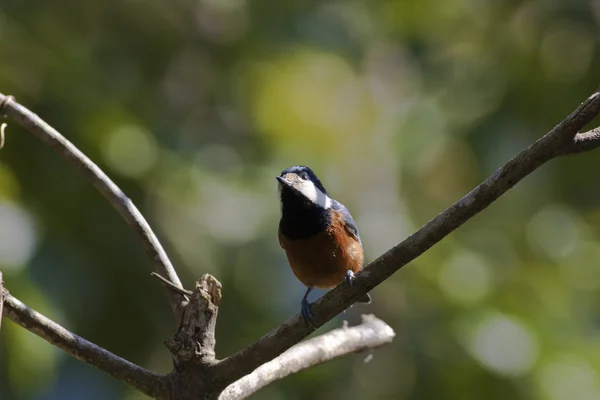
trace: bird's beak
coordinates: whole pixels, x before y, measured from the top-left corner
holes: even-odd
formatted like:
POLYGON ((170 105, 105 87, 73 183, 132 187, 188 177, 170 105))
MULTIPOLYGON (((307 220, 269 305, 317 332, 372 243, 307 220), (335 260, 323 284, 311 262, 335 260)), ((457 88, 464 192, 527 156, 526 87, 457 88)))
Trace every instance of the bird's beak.
POLYGON ((279 182, 281 185, 288 186, 288 187, 291 186, 291 182, 284 178, 280 176, 276 176, 276 178, 279 182))

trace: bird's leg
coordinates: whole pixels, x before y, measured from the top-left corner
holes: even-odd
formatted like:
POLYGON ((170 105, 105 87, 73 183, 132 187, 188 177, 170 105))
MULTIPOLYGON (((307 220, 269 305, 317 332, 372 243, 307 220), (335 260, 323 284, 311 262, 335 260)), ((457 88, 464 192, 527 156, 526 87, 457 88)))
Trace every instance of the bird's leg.
POLYGON ((311 305, 308 301, 307 298, 308 294, 312 291, 313 287, 308 287, 308 288, 305 294, 302 299, 301 304, 301 315, 305 323, 312 326, 312 321, 314 317, 314 316, 311 309, 311 305))
MULTIPOLYGON (((344 280, 345 284, 346 284, 351 287, 353 286, 353 283, 355 279, 355 275, 352 270, 347 270, 344 280)), ((356 301, 360 303, 364 303, 368 304, 371 303, 371 299, 370 295, 367 293, 363 295, 356 301)))
POLYGON ((355 278, 355 275, 352 270, 347 270, 346 273, 344 280, 347 285, 351 287, 353 286, 353 282, 355 278))

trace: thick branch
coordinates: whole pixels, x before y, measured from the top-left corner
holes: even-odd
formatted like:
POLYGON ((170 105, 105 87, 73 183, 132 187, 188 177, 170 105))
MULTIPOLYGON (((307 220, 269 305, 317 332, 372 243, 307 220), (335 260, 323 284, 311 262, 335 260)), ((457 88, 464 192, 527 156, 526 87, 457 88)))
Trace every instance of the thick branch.
MULTIPOLYGON (((137 235, 143 244, 146 252, 153 264, 157 273, 161 275, 177 286, 182 287, 178 276, 160 242, 143 216, 134 204, 106 174, 84 154, 69 141, 37 115, 16 102, 12 97, 0 93, 0 115, 5 115, 36 136, 65 158, 85 175, 122 216, 137 235)), ((178 317, 184 297, 178 292, 167 289, 167 294, 172 307, 178 317)))
POLYGON ((31 309, 4 290, 5 315, 14 322, 64 351, 74 357, 111 375, 153 398, 167 398, 166 377, 151 372, 115 355, 108 351, 74 334, 37 312, 31 309))
MULTIPOLYGON (((596 92, 586 100, 574 111, 549 132, 500 168, 473 190, 398 245, 388 251, 372 262, 359 273, 352 288, 341 285, 332 290, 313 304, 314 324, 319 327, 346 309, 360 297, 370 291, 408 263, 416 258, 492 203, 530 173, 554 157, 565 154, 578 139, 577 133, 596 116, 600 113, 600 92, 596 92)), ((309 335, 315 329, 304 324, 300 316, 296 316, 265 335, 246 348, 226 359, 216 366, 224 383, 236 380, 276 357, 309 335)))
POLYGON ((225 389, 220 396, 218 400, 237 400, 246 398, 257 391, 275 381, 316 365, 353 353, 376 348, 392 342, 395 334, 391 327, 384 322, 372 315, 363 315, 362 324, 349 328, 345 326, 298 344, 294 346, 273 360, 261 366, 250 374, 240 379, 225 389))

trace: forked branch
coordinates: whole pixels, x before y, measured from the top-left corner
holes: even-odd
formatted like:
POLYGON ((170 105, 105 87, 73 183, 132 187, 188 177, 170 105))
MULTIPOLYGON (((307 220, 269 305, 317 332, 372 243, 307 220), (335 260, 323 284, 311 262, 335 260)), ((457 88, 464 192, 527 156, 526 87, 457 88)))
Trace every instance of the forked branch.
MULTIPOLYGON (((189 301, 199 304, 187 310, 182 291, 169 287, 168 291, 172 306, 177 311, 184 309, 177 334, 168 344, 178 363, 176 369, 166 377, 149 372, 73 334, 25 306, 4 291, 5 314, 14 321, 63 349, 70 354, 105 371, 145 393, 161 399, 167 389, 169 397, 183 400, 201 398, 216 398, 228 385, 223 398, 245 398, 266 384, 296 371, 359 349, 377 347, 385 342, 366 342, 363 335, 352 336, 367 326, 368 322, 356 328, 335 331, 297 346, 294 350, 283 353, 308 336, 315 328, 306 326, 299 316, 292 318, 241 351, 221 361, 214 360, 214 327, 220 295, 220 284, 206 275, 198 284, 189 301), (339 344, 336 351, 323 351, 323 341, 336 336, 339 344)), ((352 289, 343 285, 334 289, 313 304, 314 326, 319 327, 352 305, 357 299, 377 286, 405 265, 420 255, 488 206, 522 179, 548 161, 559 156, 581 153, 600 146, 600 131, 596 129, 582 133, 578 132, 600 113, 600 93, 596 92, 549 132, 500 168, 473 190, 402 242, 379 257, 358 274, 352 289)), ((155 266, 156 271, 177 288, 182 285, 158 240, 135 206, 103 172, 74 146, 35 114, 18 104, 10 97, 0 94, 0 114, 5 114, 55 149, 85 174, 122 215, 139 236, 155 266)), ((390 340, 394 333, 379 325, 379 333, 390 340)))
MULTIPOLYGON (((6 305, 6 316, 11 320, 84 362, 92 365, 154 398, 182 398, 216 397, 230 381, 224 384, 216 375, 220 372, 213 367, 219 363, 214 355, 216 317, 221 295, 221 284, 207 273, 198 281, 193 292, 183 289, 177 275, 158 240, 144 218, 133 204, 117 186, 87 157, 53 128, 32 112, 17 103, 12 97, 0 94, 0 115, 6 115, 37 136, 66 158, 89 179, 119 212, 139 236, 158 273, 152 273, 166 285, 173 308, 178 314, 179 327, 175 336, 164 343, 173 354, 176 367, 169 375, 158 375, 139 367, 76 335, 28 307, 12 296, 5 290, 0 290, 0 298, 5 297, 0 306, 6 305)), ((264 368, 255 375, 246 378, 238 387, 247 387, 253 378, 252 389, 257 391, 267 368, 274 368, 279 365, 286 368, 276 375, 280 378, 300 369, 359 350, 378 347, 391 341, 394 335, 390 327, 375 319, 370 319, 358 327, 338 330, 303 344, 299 348, 310 357, 300 358, 298 351, 290 351, 264 368), (331 348, 323 347, 334 339, 337 343, 331 348)))
POLYGON ((314 338, 297 344, 273 360, 262 365, 253 372, 230 385, 219 395, 219 400, 237 400, 246 398, 259 390, 275 381, 322 363, 350 354, 380 347, 391 342, 395 336, 393 329, 384 322, 372 315, 363 315, 361 325, 349 327, 345 324, 342 328, 336 329, 314 338))
POLYGON ((596 148, 600 146, 600 128, 596 128, 592 130, 587 132, 577 134, 575 137, 571 146, 565 149, 564 155, 571 155, 580 153, 588 151, 596 148))
MULTIPOLYGON (((16 102, 12 96, 7 96, 0 93, 0 115, 5 115, 28 131, 32 133, 66 159, 77 169, 85 175, 119 213, 132 229, 143 244, 145 250, 157 273, 164 277, 177 286, 182 287, 180 280, 163 247, 146 220, 134 204, 106 174, 82 152, 56 130, 34 113, 16 102)), ((175 290, 166 290, 172 308, 178 317, 184 302, 183 296, 175 290)))

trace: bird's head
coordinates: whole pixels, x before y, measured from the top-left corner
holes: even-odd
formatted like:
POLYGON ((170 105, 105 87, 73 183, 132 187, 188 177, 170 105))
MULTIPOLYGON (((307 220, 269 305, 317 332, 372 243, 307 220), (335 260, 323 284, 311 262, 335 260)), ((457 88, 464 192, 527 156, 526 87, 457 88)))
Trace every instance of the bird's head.
POLYGON ((290 195, 296 197, 301 197, 309 201, 313 204, 323 209, 329 209, 332 205, 332 200, 328 195, 320 180, 310 168, 305 166, 294 166, 284 170, 280 175, 275 178, 279 181, 279 190, 282 203, 284 202, 285 195, 290 195))

